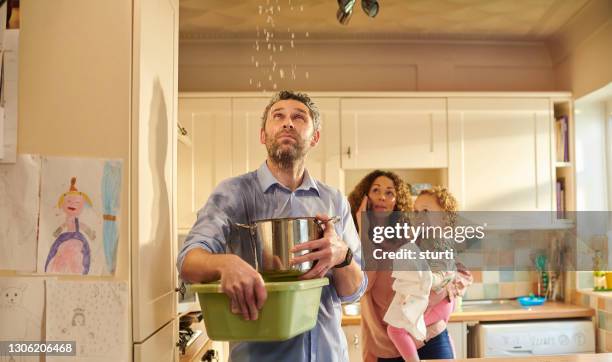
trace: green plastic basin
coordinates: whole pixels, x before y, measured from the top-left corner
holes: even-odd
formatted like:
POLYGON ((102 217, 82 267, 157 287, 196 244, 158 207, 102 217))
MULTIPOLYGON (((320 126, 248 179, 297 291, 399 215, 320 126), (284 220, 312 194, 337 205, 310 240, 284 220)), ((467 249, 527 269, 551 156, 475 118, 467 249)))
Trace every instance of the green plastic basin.
POLYGON ((230 310, 229 298, 221 291, 219 282, 189 285, 188 289, 198 294, 207 334, 211 339, 221 341, 271 341, 286 340, 311 329, 316 325, 318 310, 319 310, 322 287, 329 284, 328 278, 297 281, 283 281, 265 282, 267 293, 267 298, 257 320, 244 320, 241 314, 233 314, 230 310))

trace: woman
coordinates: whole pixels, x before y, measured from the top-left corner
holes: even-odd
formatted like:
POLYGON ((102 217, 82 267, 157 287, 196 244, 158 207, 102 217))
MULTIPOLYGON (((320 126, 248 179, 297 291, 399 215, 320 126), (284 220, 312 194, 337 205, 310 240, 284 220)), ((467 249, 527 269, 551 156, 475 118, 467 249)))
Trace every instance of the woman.
MULTIPOLYGON (((380 270, 367 272, 369 283, 361 302, 363 353, 363 360, 367 362, 402 361, 400 354, 387 334, 387 324, 382 320, 394 296, 392 288, 393 281, 390 271, 380 270)), ((394 211, 408 212, 412 210, 410 194, 406 185, 395 173, 391 172, 376 170, 363 178, 348 197, 355 223, 361 230, 361 212, 369 210, 388 213, 394 211)), ((427 343, 417 351, 420 359, 436 359, 453 358, 452 345, 446 330, 446 319, 444 315, 437 316, 437 305, 443 306, 448 300, 447 296, 453 297, 462 292, 464 282, 462 277, 457 283, 450 283, 443 293, 430 295, 429 307, 426 313, 427 324, 427 343)), ((422 212, 429 206, 434 212, 434 206, 429 204, 430 198, 424 196, 423 201, 429 201, 424 206, 418 205, 422 212)))

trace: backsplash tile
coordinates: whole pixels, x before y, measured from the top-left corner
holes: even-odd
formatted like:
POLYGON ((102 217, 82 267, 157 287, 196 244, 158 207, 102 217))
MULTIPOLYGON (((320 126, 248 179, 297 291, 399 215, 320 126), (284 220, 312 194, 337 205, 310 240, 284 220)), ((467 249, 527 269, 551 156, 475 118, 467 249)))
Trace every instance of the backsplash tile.
POLYGON ((499 289, 499 285, 497 284, 483 284, 483 287, 484 299, 495 299, 499 298, 500 291, 499 289))

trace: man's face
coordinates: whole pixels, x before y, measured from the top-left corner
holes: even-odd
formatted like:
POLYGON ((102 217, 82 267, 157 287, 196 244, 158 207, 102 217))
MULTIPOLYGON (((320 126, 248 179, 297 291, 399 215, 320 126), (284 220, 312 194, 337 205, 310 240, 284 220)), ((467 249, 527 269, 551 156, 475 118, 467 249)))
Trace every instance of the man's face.
POLYGON ((277 102, 271 107, 266 119, 265 128, 260 131, 260 143, 265 144, 270 159, 282 166, 292 166, 296 160, 303 159, 310 149, 318 143, 319 137, 319 130, 315 131, 313 121, 307 107, 301 102, 294 100, 282 100, 277 102))

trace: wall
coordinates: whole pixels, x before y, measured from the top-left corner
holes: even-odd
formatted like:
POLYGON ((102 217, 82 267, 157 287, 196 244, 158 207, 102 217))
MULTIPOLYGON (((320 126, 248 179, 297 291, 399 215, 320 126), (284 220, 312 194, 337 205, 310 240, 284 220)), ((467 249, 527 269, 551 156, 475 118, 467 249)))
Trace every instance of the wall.
MULTIPOLYGON (((285 69, 286 77, 275 76, 278 88, 324 91, 547 91, 556 89, 553 69, 548 50, 544 43, 507 43, 454 41, 423 42, 415 41, 315 41, 299 41, 293 51, 277 53, 278 67, 285 69), (296 80, 291 82, 289 74, 292 65, 296 65, 296 80), (304 72, 310 73, 307 80, 304 72)), ((251 56, 257 54, 253 48, 254 41, 239 41, 184 40, 180 42, 179 57, 179 91, 257 91, 256 85, 249 85, 249 77, 261 81, 268 91, 272 90, 266 74, 252 64, 251 56)))
POLYGON ((603 211, 608 210, 607 162, 606 151, 606 111, 605 102, 600 101, 592 102, 578 100, 575 104, 576 160, 576 209, 583 211, 603 211))
POLYGON ((550 50, 554 68, 555 77, 557 81, 556 89, 572 91, 575 98, 579 98, 612 82, 612 68, 610 64, 612 57, 612 0, 592 0, 560 30, 556 36, 550 42, 550 50))

